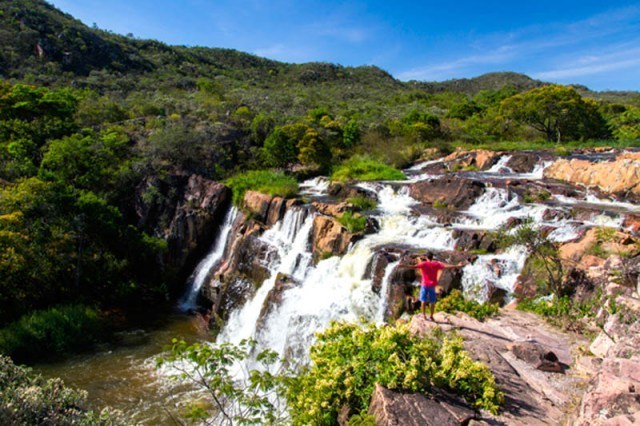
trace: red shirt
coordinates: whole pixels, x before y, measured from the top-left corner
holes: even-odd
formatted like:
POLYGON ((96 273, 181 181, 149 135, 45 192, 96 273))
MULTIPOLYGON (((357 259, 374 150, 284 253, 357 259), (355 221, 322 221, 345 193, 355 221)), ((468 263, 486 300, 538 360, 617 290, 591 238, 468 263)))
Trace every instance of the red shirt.
POLYGON ((437 275, 439 271, 445 268, 445 265, 439 262, 435 261, 429 261, 427 260, 416 265, 417 268, 420 269, 422 277, 422 286, 431 287, 435 287, 437 284, 437 275))

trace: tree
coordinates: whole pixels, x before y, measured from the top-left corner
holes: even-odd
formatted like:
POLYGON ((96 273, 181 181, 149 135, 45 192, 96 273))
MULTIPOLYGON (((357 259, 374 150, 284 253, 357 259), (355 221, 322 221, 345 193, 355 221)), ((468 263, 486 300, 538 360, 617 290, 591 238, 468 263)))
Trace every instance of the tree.
POLYGON ((611 120, 613 130, 613 134, 615 138, 622 141, 635 140, 640 139, 640 108, 631 107, 611 120))
POLYGON ((193 406, 186 416, 192 420, 205 420, 206 424, 227 425, 281 424, 287 419, 285 393, 287 380, 290 373, 282 364, 276 353, 270 350, 260 351, 253 359, 251 353, 255 353, 257 341, 253 340, 243 340, 237 345, 228 343, 218 344, 197 343, 190 346, 181 340, 173 339, 169 354, 158 360, 158 368, 168 364, 180 373, 171 377, 189 381, 208 394, 215 409, 210 412, 200 406, 193 406), (257 368, 249 370, 247 365, 253 360, 257 368), (237 372, 243 373, 243 377, 238 377, 237 372))
POLYGON ((262 150, 265 161, 269 166, 280 168, 287 168, 297 161, 299 152, 297 145, 304 136, 308 129, 306 125, 298 123, 276 127, 273 131, 266 139, 262 150))
POLYGON ((606 134, 606 126, 604 120, 600 114, 595 103, 584 100, 576 90, 570 87, 558 85, 548 85, 525 92, 508 98, 502 101, 500 111, 503 116, 512 119, 518 123, 528 125, 545 134, 548 141, 555 141, 559 143, 564 140, 577 139, 586 139, 602 137, 606 134))

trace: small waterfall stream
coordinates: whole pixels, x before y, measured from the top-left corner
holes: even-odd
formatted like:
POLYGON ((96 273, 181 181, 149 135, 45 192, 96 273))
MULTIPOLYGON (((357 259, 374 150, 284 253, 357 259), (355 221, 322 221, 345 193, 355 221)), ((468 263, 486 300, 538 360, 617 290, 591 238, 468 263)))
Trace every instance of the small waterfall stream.
POLYGON ((238 215, 238 209, 233 205, 226 215, 225 219, 220 229, 216 240, 210 251, 207 255, 197 266, 189 281, 190 281, 189 289, 179 302, 179 307, 181 311, 186 312, 197 307, 196 302, 201 288, 204 283, 219 264, 223 257, 229 240, 229 236, 234 223, 238 215))

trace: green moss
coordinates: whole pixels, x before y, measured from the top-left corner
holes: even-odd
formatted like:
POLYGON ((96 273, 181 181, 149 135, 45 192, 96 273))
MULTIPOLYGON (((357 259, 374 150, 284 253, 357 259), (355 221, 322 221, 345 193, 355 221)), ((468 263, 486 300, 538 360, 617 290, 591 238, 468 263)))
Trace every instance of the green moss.
POLYGON ((449 295, 439 300, 436 305, 436 310, 450 313, 463 312, 480 321, 483 321, 487 318, 495 315, 499 312, 499 308, 498 304, 487 303, 481 304, 473 300, 466 300, 463 295, 459 290, 452 290, 449 295))
POLYGON ((338 218, 338 221, 351 233, 356 233, 363 232, 366 226, 366 217, 356 213, 352 213, 351 211, 348 211, 338 218))

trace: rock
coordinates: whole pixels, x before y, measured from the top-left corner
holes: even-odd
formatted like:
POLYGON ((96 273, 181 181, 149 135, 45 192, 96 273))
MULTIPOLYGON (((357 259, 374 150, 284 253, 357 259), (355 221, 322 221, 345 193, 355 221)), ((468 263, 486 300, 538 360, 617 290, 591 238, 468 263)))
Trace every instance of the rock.
POLYGON ((256 330, 259 334, 264 326, 264 325, 270 314, 279 308, 282 303, 285 291, 300 285, 294 278, 285 274, 279 273, 276 278, 274 286, 269 292, 264 300, 260 313, 257 320, 256 330))
POLYGON ((312 202, 312 207, 318 212, 322 214, 334 217, 338 217, 345 213, 345 212, 349 210, 350 205, 346 202, 342 202, 337 204, 332 204, 316 202, 312 202))
POLYGON ((475 167, 479 170, 486 170, 495 164, 502 155, 502 153, 493 151, 483 150, 477 150, 467 151, 459 150, 444 158, 443 161, 448 162, 456 168, 460 168, 475 167))
POLYGON ((493 252, 496 248, 496 244, 492 235, 485 231, 460 229, 455 229, 452 234, 452 236, 455 240, 455 249, 459 251, 485 250, 487 252, 493 252))
POLYGON ((484 191, 485 185, 483 182, 452 176, 449 176, 438 179, 433 179, 420 181, 411 185, 410 190, 410 195, 417 200, 427 204, 441 204, 453 209, 464 210, 468 209, 484 191))
POLYGON ((197 262, 214 240, 218 226, 223 220, 231 199, 231 190, 222 184, 196 175, 171 174, 164 177, 149 177, 137 187, 135 206, 139 226, 156 236, 168 241, 168 249, 163 261, 166 265, 178 271, 178 276, 186 278, 197 262))
POLYGON ((512 169, 516 173, 528 173, 532 172, 537 164, 539 163, 540 159, 539 155, 532 153, 522 152, 522 153, 514 153, 506 164, 506 166, 512 169))
POLYGON ((556 179, 589 187, 596 187, 609 194, 636 197, 640 196, 640 159, 636 156, 621 155, 613 161, 607 162, 595 162, 579 159, 560 159, 545 169, 544 174, 546 178, 556 179))
POLYGON ((389 390, 378 384, 376 384, 369 408, 369 413, 375 417, 375 424, 381 426, 434 426, 457 425, 461 424, 445 407, 421 394, 417 393, 413 394, 396 392, 389 390))
POLYGON ((615 346, 615 342, 605 333, 601 332, 592 343, 590 346, 590 351, 595 355, 602 358, 606 357, 609 351, 615 346))
POLYGON ((345 253, 354 236, 343 228, 337 220, 327 216, 318 215, 314 219, 312 237, 312 242, 314 249, 314 255, 321 257, 326 253, 337 255, 341 255, 345 253))
POLYGON ((548 350, 538 343, 534 342, 515 342, 508 345, 507 346, 518 358, 528 363, 537 369, 543 371, 560 373, 564 372, 564 368, 559 361, 557 356, 553 352, 548 350))
POLYGON ((275 197, 255 191, 246 191, 243 202, 244 207, 250 212, 252 219, 270 227, 283 218, 288 208, 292 206, 291 202, 280 197, 275 197))
POLYGON ((327 192, 330 196, 336 197, 342 199, 346 199, 361 196, 376 200, 376 195, 362 188, 339 182, 334 182, 329 185, 327 192))

